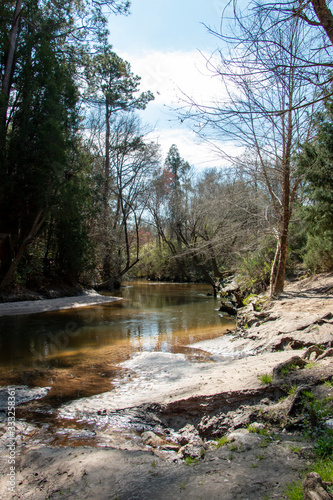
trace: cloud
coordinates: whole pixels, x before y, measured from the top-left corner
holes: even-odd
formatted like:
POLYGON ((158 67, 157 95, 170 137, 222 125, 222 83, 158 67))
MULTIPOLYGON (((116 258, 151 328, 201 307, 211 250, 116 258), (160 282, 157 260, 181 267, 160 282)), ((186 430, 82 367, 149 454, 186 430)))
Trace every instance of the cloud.
POLYGON ((181 102, 184 94, 189 96, 200 102, 211 102, 220 96, 223 90, 223 87, 218 77, 212 73, 207 66, 207 61, 210 57, 210 54, 196 51, 176 51, 168 52, 152 51, 140 56, 132 56, 126 52, 120 55, 130 62, 133 72, 141 77, 141 83, 140 88, 144 91, 151 90, 155 96, 155 103, 159 105, 174 106, 181 102))
POLYGON ((169 129, 163 129, 152 132, 148 135, 148 139, 155 141, 160 145, 162 160, 164 160, 170 147, 174 144, 176 144, 181 157, 192 165, 197 170, 201 170, 205 168, 222 167, 227 167, 231 164, 221 152, 223 151, 227 156, 235 156, 243 152, 243 148, 236 147, 232 142, 225 142, 214 140, 214 147, 209 143, 199 140, 198 136, 193 131, 183 128, 171 128, 169 129))
POLYGON ((155 96, 155 100, 148 105, 147 109, 140 113, 143 123, 149 122, 154 128, 154 132, 149 134, 149 138, 158 142, 161 147, 162 160, 165 158, 171 145, 176 144, 182 157, 197 169, 211 167, 228 166, 228 161, 215 151, 219 148, 232 156, 241 151, 230 142, 226 143, 218 140, 214 140, 214 147, 206 142, 200 141, 197 135, 178 119, 177 109, 185 105, 186 96, 192 98, 195 102, 209 104, 223 99, 224 93, 224 88, 218 77, 210 70, 207 62, 211 55, 194 50, 192 51, 151 51, 135 56, 128 53, 120 53, 121 57, 130 63, 133 73, 141 77, 140 91, 151 90, 155 96))

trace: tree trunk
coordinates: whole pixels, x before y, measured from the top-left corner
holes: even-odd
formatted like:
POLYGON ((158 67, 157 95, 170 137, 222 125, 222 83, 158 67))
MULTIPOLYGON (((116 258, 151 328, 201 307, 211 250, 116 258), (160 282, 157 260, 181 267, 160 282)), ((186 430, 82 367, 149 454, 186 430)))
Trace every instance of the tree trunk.
MULTIPOLYGON (((282 119, 282 127, 284 131, 283 138, 283 156, 281 168, 281 185, 282 189, 281 212, 281 225, 279 243, 280 248, 276 276, 273 285, 271 283, 271 296, 278 296, 283 292, 284 286, 287 259, 288 249, 288 233, 292 207, 290 196, 290 171, 291 155, 292 133, 293 129, 292 110, 293 104, 292 97, 293 95, 291 90, 289 96, 287 120, 283 114, 282 119)), ((295 68, 291 71, 294 72, 295 68)))
POLYGON ((281 236, 279 246, 280 246, 279 257, 276 274, 273 285, 271 289, 271 296, 277 296, 281 294, 284 290, 284 286, 286 267, 288 248, 288 227, 283 232, 281 236))
POLYGON ((331 10, 329 9, 325 0, 311 0, 312 5, 319 21, 321 25, 325 31, 332 45, 333 45, 333 16, 331 10))
POLYGON ((2 91, 3 101, 0 118, 1 120, 1 141, 0 146, 3 148, 6 134, 6 125, 7 111, 10 92, 11 82, 13 74, 14 64, 14 58, 16 47, 16 42, 21 10, 22 10, 22 0, 17 0, 16 5, 11 31, 10 32, 9 47, 6 59, 4 75, 2 85, 2 91))
POLYGON ((106 99, 105 106, 105 127, 106 125, 105 133, 105 150, 104 173, 104 195, 102 212, 103 216, 104 248, 103 266, 103 270, 104 278, 108 280, 110 279, 111 273, 110 251, 109 242, 108 225, 109 227, 109 212, 108 208, 109 192, 110 163, 110 109, 107 97, 106 99))
POLYGON ((110 116, 111 114, 108 99, 106 101, 106 121, 105 144, 105 166, 104 173, 105 177, 104 186, 104 198, 105 208, 107 209, 109 192, 109 188, 110 166, 110 116))
POLYGON ((43 211, 41 210, 36 217, 32 227, 29 233, 25 239, 22 242, 15 257, 12 262, 0 285, 0 289, 5 288, 10 282, 25 251, 28 246, 34 239, 37 235, 45 220, 42 216, 43 211))

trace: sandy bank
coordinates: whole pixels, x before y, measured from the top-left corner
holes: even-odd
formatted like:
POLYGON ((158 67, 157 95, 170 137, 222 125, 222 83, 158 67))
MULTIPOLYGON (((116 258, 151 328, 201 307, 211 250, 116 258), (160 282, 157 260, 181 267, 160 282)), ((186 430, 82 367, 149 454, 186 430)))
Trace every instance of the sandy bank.
POLYGON ((24 301, 0 303, 0 316, 14 316, 21 315, 42 313, 77 308, 87 307, 97 305, 104 305, 123 300, 122 298, 103 296, 95 292, 86 292, 85 294, 73 297, 66 297, 51 299, 28 301, 24 301))
MULTIPOLYGON (((128 500, 215 499, 232 500, 236 498, 252 500, 267 498, 285 499, 284 488, 288 482, 299 479, 300 471, 309 465, 310 444, 302 441, 301 435, 283 430, 276 439, 269 440, 262 436, 249 436, 246 428, 253 405, 261 404, 254 419, 274 411, 280 400, 271 394, 270 389, 286 390, 285 385, 319 384, 333 376, 333 357, 324 359, 310 368, 295 371, 291 380, 282 379, 279 384, 262 387, 257 376, 272 372, 273 367, 295 355, 301 356, 307 346, 314 343, 328 347, 333 345, 333 273, 288 284, 281 299, 267 304, 264 318, 250 318, 254 322, 214 340, 204 341, 190 346, 209 352, 214 360, 210 362, 192 362, 183 355, 163 352, 140 352, 123 364, 124 374, 113 391, 71 402, 60 407, 57 416, 62 418, 58 431, 58 444, 62 438, 62 447, 57 446, 43 429, 18 422, 17 439, 16 486, 14 496, 6 493, 8 465, 0 462, 0 494, 1 498, 44 500, 49 499, 89 499, 93 496, 99 500, 128 500), (205 451, 195 464, 188 465, 174 452, 154 446, 142 446, 142 429, 134 435, 127 431, 137 421, 142 428, 143 418, 167 439, 172 429, 179 432, 185 418, 198 429, 201 425, 201 437, 205 439, 204 427, 218 430, 221 437, 231 425, 239 432, 238 448, 234 443, 217 449, 205 442, 205 451), (76 419, 82 424, 79 430, 70 426, 76 419), (118 425, 119 431, 118 439, 112 434, 118 425), (89 430, 88 423, 95 423, 94 431, 89 430), (87 436, 93 436, 91 441, 87 447, 87 436), (237 359, 225 359, 234 354, 237 359), (168 429, 162 428, 167 419, 168 429), (234 403, 233 413, 228 413, 234 403)), ((77 297, 66 300, 77 302, 77 297)), ((333 395, 331 386, 326 389, 333 395)))

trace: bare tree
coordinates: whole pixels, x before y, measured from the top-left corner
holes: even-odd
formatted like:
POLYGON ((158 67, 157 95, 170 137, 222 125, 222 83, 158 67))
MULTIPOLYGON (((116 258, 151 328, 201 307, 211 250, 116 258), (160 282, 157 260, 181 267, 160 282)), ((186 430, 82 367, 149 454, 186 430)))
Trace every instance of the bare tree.
MULTIPOLYGON (((293 206, 300 180, 296 173, 293 157, 301 142, 309 138, 311 132, 312 114, 315 108, 319 90, 312 78, 307 66, 298 64, 300 60, 309 60, 312 48, 307 42, 307 32, 310 28, 296 16, 291 18, 288 22, 280 23, 282 14, 277 10, 266 11, 257 10, 254 16, 244 15, 236 18, 232 33, 228 35, 215 33, 230 49, 226 56, 225 48, 220 51, 218 61, 208 60, 209 67, 221 80, 224 97, 222 101, 201 104, 187 98, 188 110, 184 117, 194 120, 196 129, 201 136, 228 140, 233 139, 235 144, 248 149, 257 159, 255 172, 256 182, 262 183, 269 195, 272 209, 275 214, 276 223, 274 229, 277 240, 276 252, 271 275, 271 295, 278 295, 283 291, 287 256, 289 223, 291 219, 293 206)), ((238 158, 232 159, 243 169, 250 170, 253 165, 248 165, 238 158)), ((221 148, 221 155, 226 156, 221 148)))
POLYGON ((114 122, 110 132, 109 152, 110 164, 108 183, 109 191, 107 200, 108 210, 106 215, 103 209, 103 216, 108 218, 101 223, 103 250, 104 282, 99 286, 103 288, 112 288, 115 284, 120 283, 121 279, 139 260, 140 241, 139 234, 142 215, 147 205, 151 180, 159 160, 159 152, 157 144, 146 141, 138 119, 132 114, 125 114, 114 122))
POLYGON ((230 269, 238 258, 241 251, 248 251, 255 246, 258 239, 258 232, 262 227, 263 218, 259 216, 261 209, 258 197, 254 196, 254 189, 248 180, 242 179, 238 176, 224 176, 220 170, 214 169, 208 169, 201 176, 182 188, 182 195, 177 198, 177 218, 172 217, 175 207, 168 208, 169 203, 174 205, 175 201, 172 197, 168 196, 168 186, 170 186, 170 180, 163 171, 159 183, 155 183, 155 194, 151 198, 149 208, 153 216, 154 223, 159 235, 169 248, 172 255, 180 262, 191 259, 205 281, 211 285, 216 293, 219 280, 225 276, 226 269, 230 269), (165 193, 164 200, 162 198, 163 188, 165 193))

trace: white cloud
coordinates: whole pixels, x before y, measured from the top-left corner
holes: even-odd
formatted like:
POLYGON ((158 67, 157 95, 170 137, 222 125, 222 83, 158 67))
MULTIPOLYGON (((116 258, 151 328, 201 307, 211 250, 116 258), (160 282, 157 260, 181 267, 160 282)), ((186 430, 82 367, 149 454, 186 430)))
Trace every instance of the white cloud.
POLYGON ((140 88, 144 91, 151 90, 155 96, 155 103, 159 105, 173 106, 179 103, 182 98, 182 93, 194 98, 196 101, 209 102, 222 95, 223 87, 218 78, 206 66, 206 58, 208 59, 211 55, 194 51, 185 51, 163 52, 153 51, 140 56, 133 56, 125 53, 120 55, 125 59, 129 61, 133 72, 141 77, 141 83, 140 88))
POLYGON ((161 149, 162 160, 164 160, 172 144, 176 144, 181 157, 198 170, 215 167, 225 167, 230 165, 230 164, 222 154, 217 152, 218 147, 227 155, 234 156, 243 152, 243 148, 237 148, 232 142, 226 143, 224 142, 214 141, 215 147, 205 142, 199 140, 196 134, 190 130, 178 128, 171 129, 165 129, 157 130, 149 134, 148 138, 155 141, 160 145, 161 149))
MULTIPOLYGON (((154 128, 154 132, 150 133, 150 138, 156 140, 161 146, 162 159, 165 158, 171 145, 176 144, 182 157, 197 169, 225 166, 229 163, 214 151, 212 146, 207 143, 198 140, 198 136, 177 118, 177 108, 184 106, 185 94, 198 103, 210 103, 223 100, 224 94, 224 88, 218 77, 209 70, 206 63, 211 54, 194 51, 176 51, 170 52, 150 51, 139 56, 121 52, 121 57, 130 63, 133 73, 141 77, 140 91, 145 91, 149 90, 153 92, 155 100, 149 104, 146 110, 142 112, 141 117, 144 123, 149 122, 154 128)), ((233 144, 215 140, 214 144, 233 157, 239 150, 233 144)))

